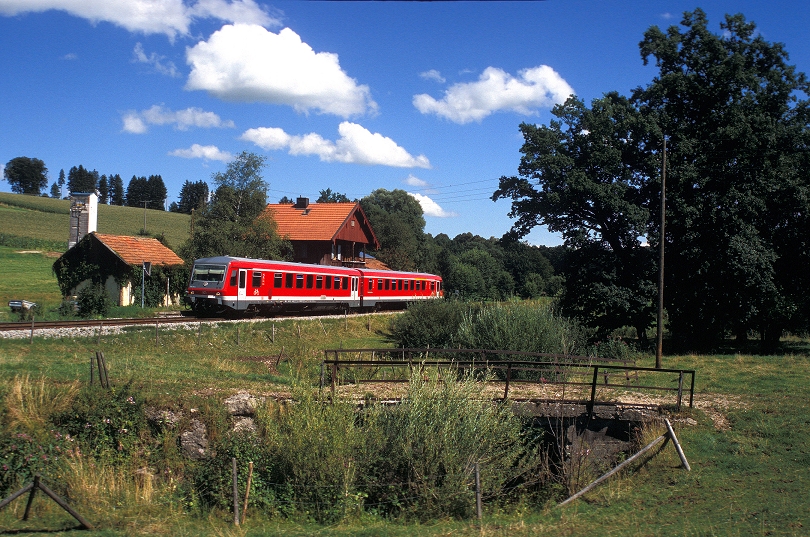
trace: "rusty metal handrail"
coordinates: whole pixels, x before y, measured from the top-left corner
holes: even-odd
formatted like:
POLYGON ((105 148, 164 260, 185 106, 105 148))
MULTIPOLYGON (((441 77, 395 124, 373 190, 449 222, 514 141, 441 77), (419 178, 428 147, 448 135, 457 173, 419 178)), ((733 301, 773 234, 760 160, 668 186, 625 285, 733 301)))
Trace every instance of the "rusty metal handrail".
MULTIPOLYGON (((325 367, 329 366, 331 375, 331 390, 334 397, 340 367, 350 367, 371 368, 384 366, 413 368, 415 362, 420 367, 482 368, 506 371, 503 400, 508 398, 510 384, 516 383, 591 386, 591 391, 589 405, 592 410, 596 400, 596 390, 601 372, 605 379, 603 387, 629 387, 630 373, 634 373, 638 381, 638 372, 644 372, 678 374, 678 384, 675 388, 664 386, 636 385, 634 389, 677 392, 677 411, 682 407, 685 375, 690 375, 689 396, 689 407, 693 408, 694 400, 695 370, 667 369, 621 365, 613 365, 609 363, 553 362, 536 362, 521 360, 485 360, 481 361, 469 360, 372 360, 339 360, 339 353, 386 352, 402 353, 403 358, 406 351, 417 349, 335 349, 325 351, 325 356, 334 355, 335 359, 325 359, 321 366, 321 390, 325 384, 325 367), (513 371, 528 371, 545 372, 551 369, 555 378, 561 373, 577 376, 590 376, 592 370, 591 382, 573 382, 566 380, 548 380, 536 381, 524 379, 514 379, 512 375, 513 371), (624 371, 628 384, 611 384, 608 379, 611 371, 624 371), (582 370, 581 374, 573 370, 582 370)), ((392 379, 374 382, 392 383, 409 382, 405 379, 392 379)), ((454 353, 464 353, 464 349, 457 350, 453 349, 454 353)), ((437 353, 446 349, 435 349, 437 353)), ((504 351, 495 351, 496 354, 504 351)))

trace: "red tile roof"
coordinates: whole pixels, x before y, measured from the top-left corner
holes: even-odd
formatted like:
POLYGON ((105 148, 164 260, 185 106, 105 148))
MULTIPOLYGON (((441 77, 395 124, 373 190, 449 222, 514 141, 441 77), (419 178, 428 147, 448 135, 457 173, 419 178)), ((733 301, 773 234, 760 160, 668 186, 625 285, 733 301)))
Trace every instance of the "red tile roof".
POLYGON ((268 204, 265 211, 271 213, 278 227, 277 229, 279 236, 288 238, 293 241, 331 241, 338 233, 352 213, 359 207, 359 203, 311 203, 305 208, 297 208, 291 204, 268 204))
POLYGON ((181 265, 185 262, 171 250, 154 238, 123 236, 95 233, 92 234, 110 250, 128 265, 139 265, 144 261, 148 261, 157 266, 168 266, 181 265))

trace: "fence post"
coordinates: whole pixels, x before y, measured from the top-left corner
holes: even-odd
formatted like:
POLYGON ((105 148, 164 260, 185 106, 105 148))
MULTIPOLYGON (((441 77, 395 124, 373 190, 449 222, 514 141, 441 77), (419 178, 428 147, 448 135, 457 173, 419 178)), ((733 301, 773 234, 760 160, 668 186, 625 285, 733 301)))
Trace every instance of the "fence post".
POLYGON ((481 492, 480 477, 479 464, 477 461, 474 465, 475 481, 475 487, 476 509, 477 518, 480 524, 482 518, 482 501, 481 492))
POLYGON ((678 384, 677 399, 677 411, 681 411, 682 401, 683 376, 683 371, 680 371, 679 374, 678 384))
POLYGON ((593 408, 596 403, 596 382, 599 378, 599 366, 595 365, 593 368, 593 382, 591 382, 591 404, 588 410, 588 421, 590 421, 593 416, 593 408))
POLYGON ((239 526, 239 509, 238 486, 237 461, 235 457, 232 460, 232 467, 233 489, 233 502, 234 524, 235 526, 239 526))
POLYGON ((505 385, 504 400, 508 399, 509 386, 510 388, 511 372, 512 363, 511 361, 507 363, 506 383, 505 385))

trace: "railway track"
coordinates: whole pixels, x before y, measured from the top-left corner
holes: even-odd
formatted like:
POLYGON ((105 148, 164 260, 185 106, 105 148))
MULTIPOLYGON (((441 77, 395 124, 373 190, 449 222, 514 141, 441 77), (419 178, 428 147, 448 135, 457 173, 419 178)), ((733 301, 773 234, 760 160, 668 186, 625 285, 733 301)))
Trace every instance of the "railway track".
MULTIPOLYGON (((153 325, 158 324, 162 325, 192 323, 213 323, 227 321, 243 321, 269 319, 303 319, 315 317, 329 318, 336 315, 322 312, 297 312, 299 313, 269 317, 253 317, 249 316, 239 317, 196 317, 179 314, 144 318, 117 318, 89 320, 35 321, 9 322, 0 322, 0 332, 11 331, 26 331, 48 329, 102 328, 122 326, 153 325)), ((387 311, 362 314, 383 315, 393 313, 387 311)), ((352 313, 349 315, 356 315, 359 313, 352 313)), ((344 314, 338 314, 340 318, 344 314)))
POLYGON ((52 329, 69 329, 74 328, 127 326, 140 325, 169 324, 208 321, 219 321, 224 320, 215 318, 209 319, 201 319, 179 315, 173 315, 171 316, 166 316, 146 318, 115 318, 99 320, 40 321, 4 322, 0 322, 0 332, 4 331, 52 329))

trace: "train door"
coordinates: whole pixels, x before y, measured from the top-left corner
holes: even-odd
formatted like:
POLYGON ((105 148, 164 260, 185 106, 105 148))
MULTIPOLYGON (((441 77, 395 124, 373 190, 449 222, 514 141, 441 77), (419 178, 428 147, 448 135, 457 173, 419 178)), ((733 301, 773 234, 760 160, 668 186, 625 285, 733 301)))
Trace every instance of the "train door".
POLYGON ((358 281, 358 277, 351 277, 351 299, 354 303, 355 302, 359 300, 359 296, 358 287, 359 289, 358 281))
MULTIPOLYGON (((247 269, 239 269, 238 289, 237 294, 237 309, 239 309, 239 302, 244 302, 247 297, 246 283, 247 281, 247 269)), ((242 306, 246 308, 246 304, 242 306)))

